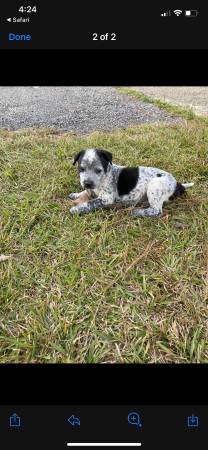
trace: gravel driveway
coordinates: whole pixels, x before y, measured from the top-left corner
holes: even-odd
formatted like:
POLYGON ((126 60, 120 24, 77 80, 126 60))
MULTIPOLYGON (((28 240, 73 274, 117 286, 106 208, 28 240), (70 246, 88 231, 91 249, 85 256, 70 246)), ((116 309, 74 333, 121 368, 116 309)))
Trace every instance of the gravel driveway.
POLYGON ((104 131, 108 131, 118 128, 125 128, 135 124, 162 122, 171 123, 183 120, 179 118, 171 117, 171 115, 155 106, 130 97, 128 95, 119 93, 115 88, 111 87, 0 87, 0 128, 5 128, 9 130, 15 130, 28 127, 52 127, 77 133, 85 134, 95 130, 104 131))

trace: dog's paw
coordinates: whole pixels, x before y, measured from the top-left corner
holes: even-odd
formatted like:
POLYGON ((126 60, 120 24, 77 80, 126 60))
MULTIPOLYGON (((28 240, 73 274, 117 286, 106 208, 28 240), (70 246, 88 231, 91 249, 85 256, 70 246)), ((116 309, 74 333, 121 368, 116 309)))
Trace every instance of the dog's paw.
POLYGON ((68 196, 69 199, 73 200, 77 199, 77 193, 70 193, 68 196))
POLYGON ((138 209, 133 209, 131 212, 132 216, 135 217, 141 217, 142 215, 140 210, 138 209))
POLYGON ((79 208, 77 206, 73 206, 75 207, 70 208, 70 214, 72 215, 79 214, 79 208))

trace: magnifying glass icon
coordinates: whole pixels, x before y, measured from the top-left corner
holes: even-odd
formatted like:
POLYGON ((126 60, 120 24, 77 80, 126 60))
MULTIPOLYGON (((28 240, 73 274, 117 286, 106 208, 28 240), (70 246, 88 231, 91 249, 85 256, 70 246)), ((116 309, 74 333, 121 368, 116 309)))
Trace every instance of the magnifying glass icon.
POLYGON ((139 414, 135 412, 132 412, 128 414, 128 422, 130 425, 134 425, 139 427, 141 428, 142 426, 139 414))

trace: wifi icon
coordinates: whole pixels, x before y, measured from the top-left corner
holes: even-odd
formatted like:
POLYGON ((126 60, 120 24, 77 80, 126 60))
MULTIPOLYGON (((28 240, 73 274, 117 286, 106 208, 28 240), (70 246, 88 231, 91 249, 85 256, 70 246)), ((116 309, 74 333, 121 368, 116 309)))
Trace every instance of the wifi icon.
POLYGON ((173 11, 176 16, 180 16, 182 14, 182 10, 178 10, 180 9, 176 10, 173 11))

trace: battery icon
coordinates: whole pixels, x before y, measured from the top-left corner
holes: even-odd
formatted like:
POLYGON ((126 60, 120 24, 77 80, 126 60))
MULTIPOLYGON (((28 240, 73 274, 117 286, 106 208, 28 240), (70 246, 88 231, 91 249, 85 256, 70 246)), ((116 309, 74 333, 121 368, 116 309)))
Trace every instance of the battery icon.
POLYGON ((188 17, 197 17, 199 13, 197 10, 186 10, 185 12, 185 16, 188 17))

